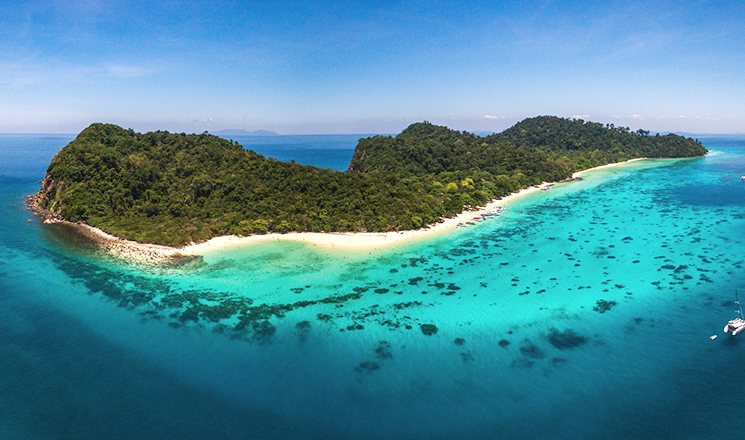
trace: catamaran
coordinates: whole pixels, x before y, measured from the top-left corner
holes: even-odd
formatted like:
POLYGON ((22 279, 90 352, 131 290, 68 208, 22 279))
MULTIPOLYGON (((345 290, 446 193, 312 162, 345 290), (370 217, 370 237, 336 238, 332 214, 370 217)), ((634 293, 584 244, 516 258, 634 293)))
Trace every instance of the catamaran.
POLYGON ((745 317, 743 316, 743 312, 739 302, 739 300, 736 289, 736 299, 735 303, 738 307, 738 316, 734 319, 729 321, 727 325, 724 328, 724 332, 728 333, 730 330, 733 337, 745 329, 745 317))

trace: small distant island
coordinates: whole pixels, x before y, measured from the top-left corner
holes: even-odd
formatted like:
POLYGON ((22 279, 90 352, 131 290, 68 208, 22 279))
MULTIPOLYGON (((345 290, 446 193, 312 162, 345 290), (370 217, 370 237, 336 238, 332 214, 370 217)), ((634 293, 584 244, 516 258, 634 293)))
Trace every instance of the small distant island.
POLYGON ((503 132, 482 137, 425 122, 413 124, 396 136, 375 136, 359 140, 347 172, 276 161, 244 149, 239 143, 208 134, 177 134, 161 131, 142 134, 110 124, 94 124, 84 130, 52 159, 39 192, 31 200, 31 206, 47 218, 85 223, 120 238, 170 246, 182 246, 220 236, 294 232, 381 232, 417 229, 539 183, 566 180, 578 171, 635 158, 676 158, 702 156, 708 151, 696 140, 672 134, 651 136, 647 131, 545 115, 522 121, 503 132))
POLYGON ((221 130, 211 133, 218 136, 279 136, 279 134, 275 132, 267 130, 259 130, 249 131, 242 129, 225 129, 221 130))

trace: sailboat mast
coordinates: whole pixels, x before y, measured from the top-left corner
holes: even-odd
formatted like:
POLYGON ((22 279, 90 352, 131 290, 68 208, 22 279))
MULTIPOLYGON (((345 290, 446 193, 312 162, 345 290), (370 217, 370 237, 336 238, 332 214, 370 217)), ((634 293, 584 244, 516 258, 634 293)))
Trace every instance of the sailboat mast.
POLYGON ((738 311, 741 319, 745 319, 745 318, 743 315, 743 313, 739 300, 737 289, 736 290, 736 301, 735 301, 738 306, 738 311))

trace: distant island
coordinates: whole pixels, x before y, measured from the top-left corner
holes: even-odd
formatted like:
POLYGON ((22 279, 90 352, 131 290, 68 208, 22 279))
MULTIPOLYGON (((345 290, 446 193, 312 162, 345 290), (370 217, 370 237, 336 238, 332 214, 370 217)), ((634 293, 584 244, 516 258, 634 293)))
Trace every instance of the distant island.
POLYGON ((244 149, 239 143, 208 134, 177 134, 161 131, 142 134, 110 124, 94 124, 84 130, 52 159, 39 192, 32 199, 31 206, 47 218, 86 223, 115 236, 139 242, 176 246, 201 242, 217 236, 294 232, 377 232, 410 230, 430 225, 468 209, 537 184, 568 179, 574 172, 634 158, 674 158, 702 156, 708 151, 698 141, 673 134, 652 136, 646 131, 550 116, 526 119, 503 132, 482 137, 425 122, 413 124, 395 136, 376 136, 360 139, 347 172, 276 161, 244 149))
POLYGON ((279 134, 272 131, 266 130, 259 130, 249 131, 242 129, 226 129, 211 133, 218 136, 279 136, 279 134))

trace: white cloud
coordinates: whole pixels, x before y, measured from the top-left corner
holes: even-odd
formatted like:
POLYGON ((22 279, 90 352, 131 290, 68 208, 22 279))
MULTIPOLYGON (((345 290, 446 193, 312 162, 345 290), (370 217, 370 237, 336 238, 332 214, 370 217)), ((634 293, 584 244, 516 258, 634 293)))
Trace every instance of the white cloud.
POLYGON ((496 120, 501 119, 506 119, 506 117, 504 116, 499 116, 485 115, 484 118, 488 119, 492 119, 496 120))
POLYGON ((585 114, 583 115, 572 115, 572 118, 575 119, 590 119, 591 117, 591 115, 585 114))
POLYGON ((178 121, 178 125, 182 126, 193 127, 207 127, 207 126, 211 127, 215 121, 212 117, 208 118, 203 118, 187 120, 182 120, 178 121))

